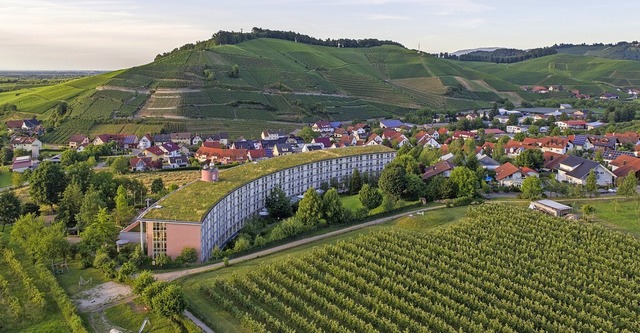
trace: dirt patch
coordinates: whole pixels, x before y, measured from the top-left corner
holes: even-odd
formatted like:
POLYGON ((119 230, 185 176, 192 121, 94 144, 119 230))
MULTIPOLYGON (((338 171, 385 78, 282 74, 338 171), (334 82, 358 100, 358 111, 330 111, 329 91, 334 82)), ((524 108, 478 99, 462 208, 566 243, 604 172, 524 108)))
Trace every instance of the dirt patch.
POLYGON ((79 311, 86 312, 94 311, 105 305, 119 300, 129 296, 132 294, 132 290, 129 286, 113 282, 108 282, 95 286, 95 287, 80 293, 74 297, 74 301, 79 311))

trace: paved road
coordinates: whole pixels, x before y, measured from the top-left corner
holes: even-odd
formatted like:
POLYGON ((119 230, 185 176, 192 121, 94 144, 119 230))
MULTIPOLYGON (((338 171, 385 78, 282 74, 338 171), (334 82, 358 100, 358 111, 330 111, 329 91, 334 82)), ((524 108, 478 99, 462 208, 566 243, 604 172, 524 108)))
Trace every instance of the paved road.
MULTIPOLYGON (((446 206, 442 205, 428 208, 421 208, 382 218, 349 227, 324 234, 295 241, 285 244, 229 260, 229 264, 235 264, 260 257, 296 247, 330 237, 347 233, 356 230, 369 227, 375 225, 420 211, 427 211, 445 208, 446 206)), ((178 271, 154 274, 158 280, 169 281, 195 274, 216 269, 223 267, 223 262, 213 264, 195 268, 178 271)))

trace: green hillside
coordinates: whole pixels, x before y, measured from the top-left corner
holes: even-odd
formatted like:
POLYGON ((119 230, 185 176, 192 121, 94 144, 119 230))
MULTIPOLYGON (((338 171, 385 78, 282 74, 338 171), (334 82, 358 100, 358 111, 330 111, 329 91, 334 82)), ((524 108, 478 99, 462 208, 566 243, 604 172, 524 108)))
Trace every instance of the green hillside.
POLYGON ((560 53, 564 54, 581 55, 599 57, 610 59, 627 60, 640 60, 640 45, 636 42, 630 43, 622 42, 615 45, 576 45, 557 47, 556 50, 560 53))
POLYGON ((508 65, 456 61, 441 59, 393 45, 364 48, 342 48, 311 45, 276 39, 260 38, 233 45, 210 46, 206 49, 174 51, 159 57, 149 64, 50 86, 0 93, 0 104, 16 105, 17 110, 0 116, 2 120, 35 116, 44 120, 51 118, 46 126, 58 128, 43 138, 46 142, 63 143, 74 133, 92 134, 109 131, 136 133, 165 130, 234 130, 234 121, 243 124, 237 135, 247 135, 246 129, 285 128, 319 119, 342 120, 400 117, 413 110, 425 107, 436 109, 459 110, 488 107, 499 98, 507 98, 517 103, 542 97, 524 92, 521 86, 561 84, 567 88, 577 88, 592 95, 619 87, 640 86, 640 63, 633 61, 619 61, 590 57, 559 54, 508 65), (69 104, 68 113, 52 118, 57 105, 63 101, 69 104))

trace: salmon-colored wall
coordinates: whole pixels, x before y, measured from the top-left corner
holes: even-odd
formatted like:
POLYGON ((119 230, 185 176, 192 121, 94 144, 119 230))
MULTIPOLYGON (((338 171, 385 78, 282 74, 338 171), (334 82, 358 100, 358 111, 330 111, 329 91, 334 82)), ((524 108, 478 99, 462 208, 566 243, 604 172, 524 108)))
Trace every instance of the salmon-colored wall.
POLYGON ((145 241, 147 246, 147 254, 148 256, 152 256, 153 252, 153 246, 152 239, 153 235, 152 231, 153 223, 151 222, 145 222, 144 225, 144 230, 146 237, 145 241))
POLYGON ((196 225, 172 223, 167 223, 167 255, 175 259, 175 258, 181 254, 182 250, 186 247, 191 247, 195 248, 200 260, 201 246, 201 225, 196 225))

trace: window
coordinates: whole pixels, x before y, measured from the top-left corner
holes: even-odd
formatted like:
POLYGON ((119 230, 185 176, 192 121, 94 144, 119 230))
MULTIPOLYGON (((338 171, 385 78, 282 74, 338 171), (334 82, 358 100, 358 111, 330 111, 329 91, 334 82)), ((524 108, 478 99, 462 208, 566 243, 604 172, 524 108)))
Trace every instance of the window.
POLYGON ((166 243, 167 239, 166 228, 166 223, 160 223, 154 222, 152 227, 153 239, 153 255, 154 259, 157 255, 166 254, 166 243))

